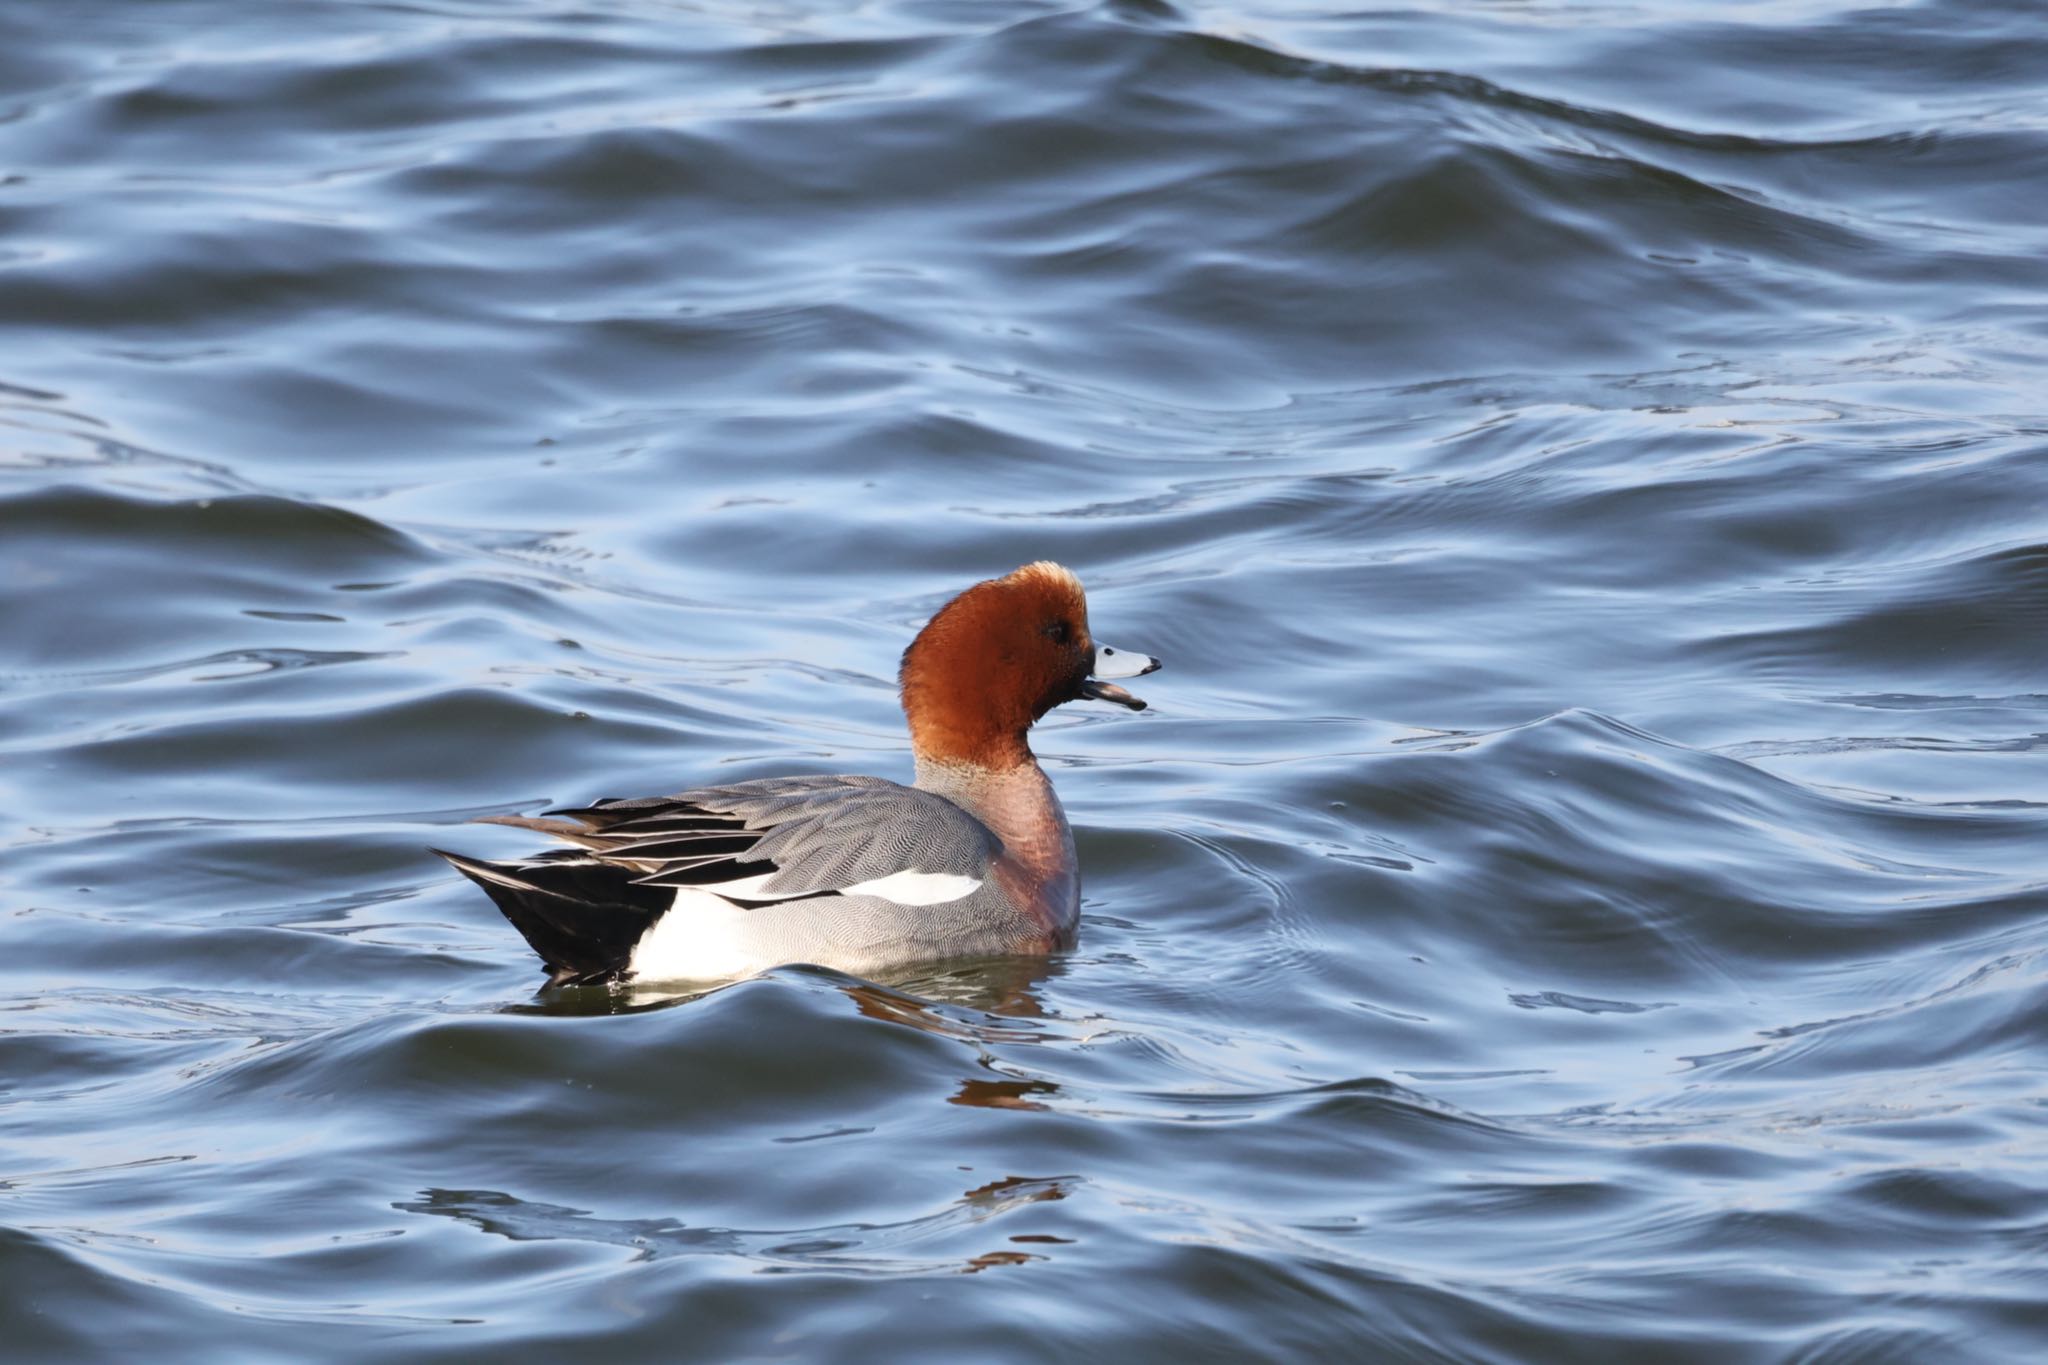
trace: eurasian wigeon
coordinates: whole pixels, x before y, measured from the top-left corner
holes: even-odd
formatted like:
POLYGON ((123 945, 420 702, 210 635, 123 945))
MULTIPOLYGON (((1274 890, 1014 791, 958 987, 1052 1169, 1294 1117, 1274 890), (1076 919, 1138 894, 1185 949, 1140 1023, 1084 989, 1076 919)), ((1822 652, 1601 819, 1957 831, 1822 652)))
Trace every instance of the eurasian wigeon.
POLYGON ((969 588, 937 611, 904 653, 898 678, 915 760, 914 786, 861 775, 769 778, 550 812, 556 818, 494 817, 490 822, 541 830, 575 845, 514 862, 489 862, 434 850, 482 887, 546 963, 550 984, 620 981, 716 981, 749 975, 780 964, 813 963, 856 973, 926 959, 1051 952, 1074 942, 1081 883, 1072 833, 1058 798, 1026 742, 1027 729, 1055 705, 1087 698, 1143 710, 1146 704, 1109 680, 1152 673, 1158 660, 1094 642, 1080 581, 1057 563, 1037 562, 969 588))

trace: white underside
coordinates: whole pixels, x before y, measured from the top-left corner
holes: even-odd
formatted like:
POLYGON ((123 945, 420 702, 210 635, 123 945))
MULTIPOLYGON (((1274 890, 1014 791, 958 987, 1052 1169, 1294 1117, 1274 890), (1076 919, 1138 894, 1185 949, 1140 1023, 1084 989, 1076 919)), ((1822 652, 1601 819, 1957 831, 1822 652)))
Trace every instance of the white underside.
MULTIPOLYGON (((716 981, 752 975, 782 964, 802 961, 854 970, 875 956, 870 945, 832 943, 833 899, 820 898, 816 907, 797 906, 750 909, 730 903, 719 892, 752 900, 799 900, 816 892, 765 894, 760 885, 776 874, 772 873, 705 886, 678 888, 670 909, 653 924, 635 948, 629 966, 636 976, 645 980, 716 981), (791 924, 790 911, 802 916, 801 924, 791 924)), ((878 898, 903 907, 923 907, 963 899, 982 885, 975 877, 904 871, 841 889, 841 894, 878 898)))

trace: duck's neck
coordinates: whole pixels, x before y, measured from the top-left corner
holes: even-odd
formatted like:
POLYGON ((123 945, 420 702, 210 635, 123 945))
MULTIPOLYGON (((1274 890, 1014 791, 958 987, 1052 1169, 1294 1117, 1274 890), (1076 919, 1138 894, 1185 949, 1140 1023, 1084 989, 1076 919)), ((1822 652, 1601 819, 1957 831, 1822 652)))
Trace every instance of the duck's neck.
POLYGON ((1079 878, 1072 832, 1053 785, 1026 749, 1024 762, 994 768, 917 756, 915 786, 948 798, 979 818, 1004 844, 995 868, 1013 903, 1043 923, 1051 947, 1070 942, 1078 916, 1079 878))

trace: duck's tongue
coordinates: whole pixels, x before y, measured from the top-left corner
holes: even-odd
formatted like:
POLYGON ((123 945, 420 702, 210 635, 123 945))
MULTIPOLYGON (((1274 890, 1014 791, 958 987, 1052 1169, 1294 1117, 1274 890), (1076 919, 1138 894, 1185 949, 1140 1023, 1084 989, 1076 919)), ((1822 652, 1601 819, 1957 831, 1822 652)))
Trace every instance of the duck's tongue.
POLYGON ((1136 710, 1146 709, 1144 701, 1106 679, 1138 677, 1156 671, 1161 667, 1160 661, 1147 655, 1098 644, 1091 673, 1081 690, 1083 698, 1112 702, 1136 710))

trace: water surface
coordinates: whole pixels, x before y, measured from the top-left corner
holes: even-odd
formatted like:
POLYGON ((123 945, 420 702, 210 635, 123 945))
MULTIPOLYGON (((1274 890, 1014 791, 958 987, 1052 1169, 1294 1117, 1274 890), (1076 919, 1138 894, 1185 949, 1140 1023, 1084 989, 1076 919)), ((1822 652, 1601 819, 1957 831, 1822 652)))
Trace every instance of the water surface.
POLYGON ((0 1333, 23 1358, 1104 1360, 2016 1361, 2048 1334, 2048 764, 2048 19, 2025 4, 1198 4, 98 2, 0 10, 0 1281, 0 1333), (527 847, 473 817, 783 772, 908 772, 893 666, 916 626, 960 586, 1043 556, 1081 572, 1103 637, 1165 657, 1145 714, 1067 707, 1036 738, 1078 828, 1087 892, 1079 949, 1049 961, 950 964, 875 983, 798 967, 690 999, 554 991, 491 904, 422 849, 527 847))

